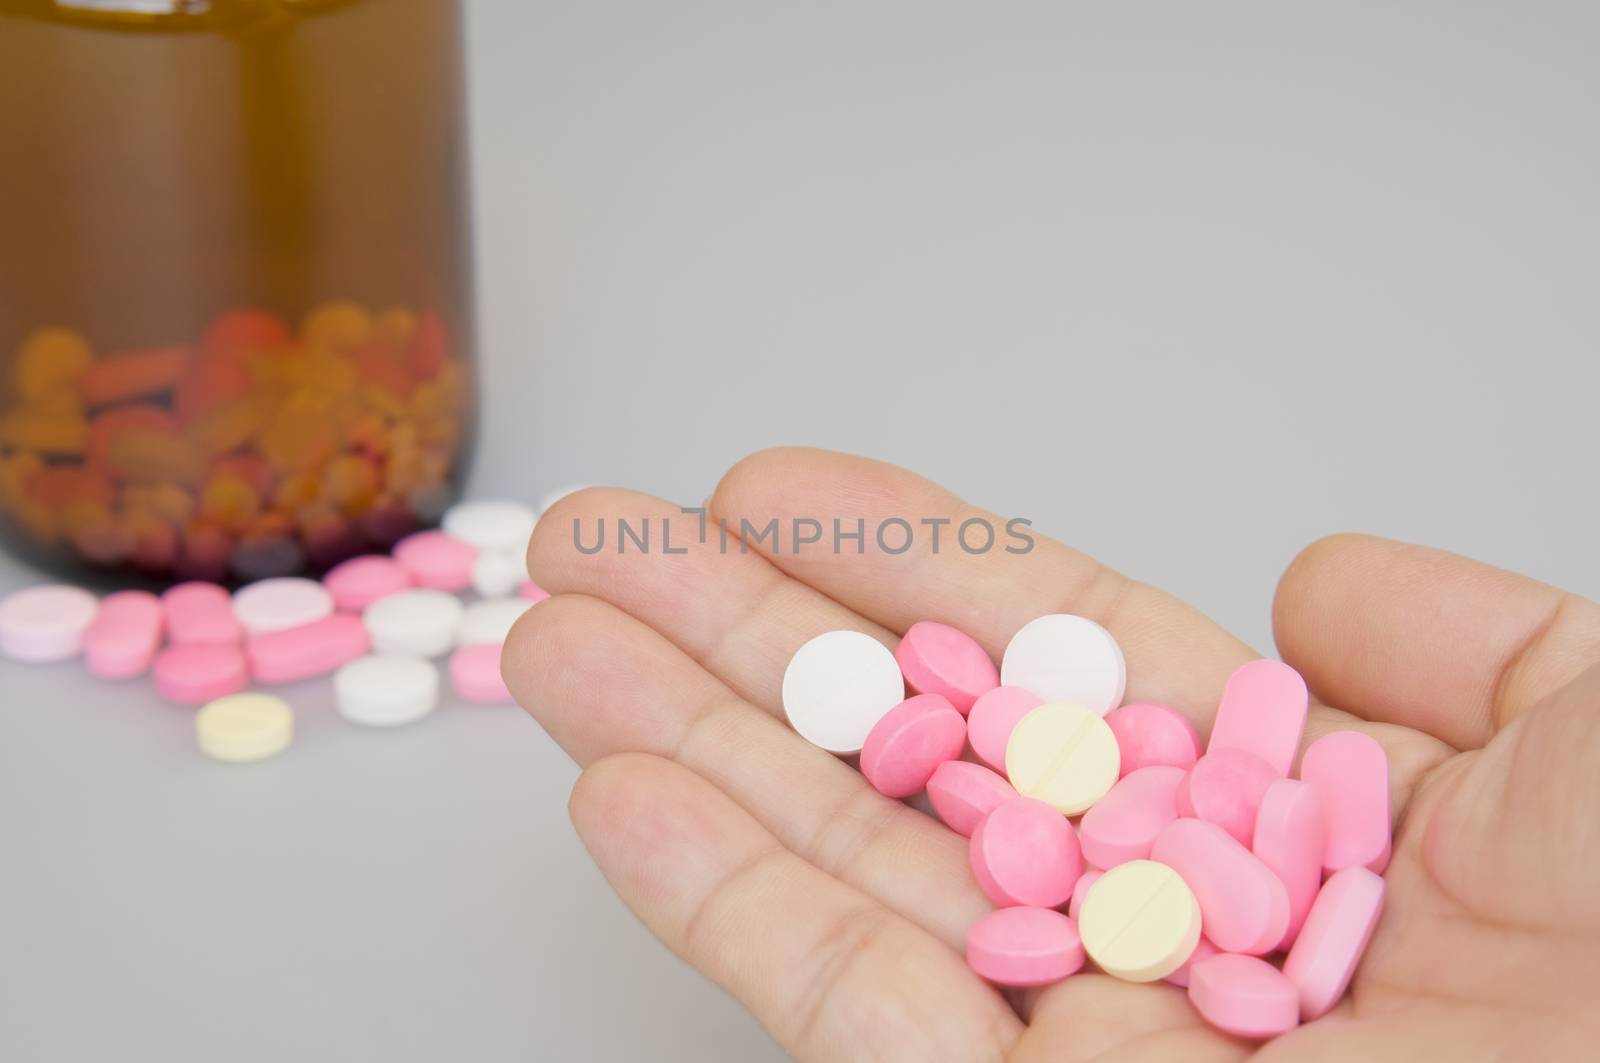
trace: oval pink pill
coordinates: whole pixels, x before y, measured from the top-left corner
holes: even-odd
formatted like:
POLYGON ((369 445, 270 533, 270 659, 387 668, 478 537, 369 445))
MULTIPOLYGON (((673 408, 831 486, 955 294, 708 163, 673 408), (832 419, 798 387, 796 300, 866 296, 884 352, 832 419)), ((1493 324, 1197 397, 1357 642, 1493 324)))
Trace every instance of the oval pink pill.
POLYGON ((199 705, 245 689, 249 679, 247 662, 242 649, 233 645, 214 645, 190 643, 168 647, 156 656, 152 668, 156 688, 163 697, 180 704, 199 705))
POLYGON ((1103 876, 1104 872, 1100 870, 1089 869, 1082 872, 1074 886, 1068 908, 1068 913, 1073 919, 1077 919, 1081 907, 1091 887, 1103 876))
POLYGON ((1112 711, 1104 718, 1117 740, 1121 757, 1121 772, 1125 776, 1141 768, 1155 766, 1171 766, 1186 770, 1192 767, 1200 755, 1201 745, 1198 732, 1193 723, 1177 711, 1159 703, 1130 703, 1112 711))
POLYGON ((1185 963, 1166 977, 1165 981, 1181 988, 1185 988, 1189 985, 1190 977, 1190 972, 1194 965, 1212 956, 1219 954, 1219 950, 1207 939, 1203 935, 1198 941, 1194 951, 1185 963))
POLYGON ((872 786, 885 796, 903 798, 921 792, 938 766, 959 756, 965 743, 966 722, 943 695, 921 694, 904 700, 879 719, 866 736, 860 756, 860 770, 872 786))
POLYGON ((497 644, 476 644, 459 648, 450 658, 450 670, 453 687, 458 696, 467 701, 479 704, 506 704, 514 701, 502 677, 500 665, 501 646, 497 644))
POLYGON ((1308 711, 1307 685, 1297 671, 1277 660, 1261 659, 1244 664, 1230 675, 1220 701, 1207 750, 1240 749, 1254 754, 1270 765, 1278 777, 1288 776, 1299 747, 1308 711))
POLYGON ((0 653, 15 660, 37 663, 67 660, 80 654, 84 636, 96 615, 98 602, 94 595, 82 589, 66 585, 44 585, 19 590, 0 599, 0 653))
POLYGON ((1266 761, 1245 750, 1229 748, 1210 752, 1200 758, 1188 774, 1178 795, 1178 808, 1181 815, 1206 820, 1222 827, 1244 846, 1251 844, 1260 803, 1270 785, 1281 777, 1266 761))
POLYGON ((197 581, 179 584, 166 590, 161 597, 168 640, 175 645, 211 645, 232 646, 242 642, 243 629, 233 612, 232 599, 226 590, 217 584, 197 581))
POLYGON ((961 835, 969 837, 986 816, 1003 802, 1018 797, 1017 793, 1003 777, 981 765, 950 759, 938 765, 927 782, 926 789, 931 804, 941 820, 961 835))
POLYGON ((1256 957, 1222 953, 1192 965, 1189 977, 1188 994, 1197 1011, 1213 1027, 1235 1036, 1252 1039, 1267 1039, 1288 1032, 1299 1024, 1298 1001, 1294 987, 1284 975, 1270 964, 1256 957))
POLYGON ((345 612, 359 613, 374 602, 413 586, 412 576, 391 557, 373 554, 352 558, 337 565, 325 574, 322 583, 332 596, 336 609, 345 612))
POLYGON ((1178 817, 1176 794, 1185 777, 1185 772, 1178 767, 1154 766, 1145 768, 1124 777, 1102 798, 1085 813, 1080 823, 1080 844, 1085 861, 1105 871, 1127 861, 1147 859, 1156 836, 1178 817))
POLYGON ((972 833, 969 853, 974 874, 986 895, 997 905, 1054 908, 1068 901, 1083 867, 1078 840, 1069 821, 1053 807, 1035 799, 1019 797, 997 806, 972 833))
POLYGON ((1169 824, 1153 842, 1150 859, 1175 869, 1194 894, 1201 911, 1204 934, 1222 951, 1258 955, 1273 951, 1282 940, 1288 926, 1289 907, 1286 889, 1269 868, 1221 827, 1203 820, 1184 818, 1169 824))
POLYGON ((366 627, 360 618, 346 614, 334 614, 301 626, 273 631, 251 637, 245 646, 252 676, 261 683, 289 682, 327 674, 366 654, 371 646, 366 627))
POLYGON ((998 985, 1021 987, 1043 986, 1063 980, 1081 969, 1086 956, 1073 920, 1057 911, 1036 907, 1010 907, 991 912, 972 925, 967 934, 967 960, 971 969, 981 977, 998 985))
POLYGON ((1376 928, 1383 907, 1384 879, 1362 866, 1353 866, 1335 873, 1323 886, 1283 967, 1284 974, 1297 989, 1300 1015, 1307 1022, 1318 1018, 1330 1011, 1345 992, 1376 928))
POLYGON ((392 556, 420 587, 454 592, 463 590, 471 586, 473 565, 477 552, 472 545, 441 531, 434 530, 414 533, 400 540, 393 548, 392 556))
POLYGON ((1306 783, 1290 779, 1279 779, 1271 785, 1263 797, 1255 823, 1252 851, 1284 884, 1289 902, 1289 924, 1279 948, 1288 948, 1293 944, 1322 884, 1322 864, 1326 841, 1326 832, 1321 799, 1316 790, 1306 783))
POLYGON ((1315 788, 1322 800, 1327 827, 1327 843, 1323 859, 1324 871, 1331 874, 1349 866, 1362 866, 1381 874, 1389 862, 1391 849, 1390 797, 1388 759, 1383 747, 1372 737, 1356 731, 1337 731, 1324 736, 1308 746, 1301 763, 1300 779, 1315 788))
POLYGON ((131 590, 113 593, 103 600, 94 620, 85 633, 83 643, 86 666, 91 673, 101 678, 120 679, 142 675, 149 670, 161 643, 164 610, 160 600, 150 592, 131 590))
POLYGON ((1043 699, 1018 687, 998 687, 981 695, 974 703, 968 715, 968 740, 975 754, 993 770, 1005 774, 1006 749, 1012 732, 1019 721, 1035 708, 1043 704, 1043 699))
POLYGON ((895 656, 910 687, 915 692, 942 695, 963 716, 968 714, 979 696, 999 686, 998 670, 990 657, 972 637, 949 625, 933 621, 918 621, 908 629, 895 650, 895 656))

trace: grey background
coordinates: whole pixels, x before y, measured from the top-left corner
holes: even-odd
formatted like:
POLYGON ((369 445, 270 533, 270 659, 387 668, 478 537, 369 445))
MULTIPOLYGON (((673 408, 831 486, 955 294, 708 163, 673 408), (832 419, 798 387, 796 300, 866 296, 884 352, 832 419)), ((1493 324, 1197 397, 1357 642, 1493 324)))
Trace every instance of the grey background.
MULTIPOLYGON (((472 0, 469 32, 486 404, 477 490, 531 496, 568 481, 617 481, 693 502, 743 452, 802 441, 903 462, 1191 600, 1266 650, 1273 582, 1297 549, 1319 533, 1352 528, 1434 543, 1594 594, 1600 586, 1593 479, 1600 159, 1593 136, 1600 12, 1592 3, 1446 4, 504 3, 472 0)), ((145 685, 99 685, 74 667, 1 667, 0 741, 0 1058, 13 1059, 760 1059, 777 1053, 735 1005, 656 946, 614 899, 573 838, 563 807, 574 769, 521 713, 456 706, 392 735, 361 732, 332 715, 325 683, 295 689, 301 736, 288 756, 244 770, 210 764, 192 752, 189 712, 161 704, 145 685)), ((5 587, 30 578, 7 562, 5 587)))

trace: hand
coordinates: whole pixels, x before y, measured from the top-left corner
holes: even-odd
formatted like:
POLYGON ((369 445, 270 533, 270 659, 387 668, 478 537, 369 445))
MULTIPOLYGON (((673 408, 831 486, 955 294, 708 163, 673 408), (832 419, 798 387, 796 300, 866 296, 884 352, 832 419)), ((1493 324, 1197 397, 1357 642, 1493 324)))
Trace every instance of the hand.
POLYGON ((675 505, 631 492, 598 488, 564 499, 539 526, 529 550, 533 578, 557 596, 525 615, 507 645, 504 668, 513 693, 585 769, 571 796, 571 818, 602 872, 653 933, 749 1007, 783 1048, 800 1059, 1233 1060, 1581 1059, 1593 1053, 1600 1019, 1600 667, 1600 605, 1441 551, 1346 535, 1315 542, 1292 565, 1277 588, 1273 622, 1282 658, 1305 675, 1314 697, 1305 741, 1347 727, 1371 734, 1389 751, 1397 831, 1384 916, 1349 996, 1332 1014, 1261 1047, 1210 1030, 1175 986, 1128 984, 1088 971, 1038 993, 1002 994, 972 975, 961 957, 967 927, 990 908, 969 873, 966 841, 929 816, 874 792, 851 765, 807 744, 783 724, 779 685, 789 657, 806 639, 831 628, 859 628, 891 645, 917 619, 945 620, 974 636, 997 659, 1011 633, 1035 615, 1066 610, 1099 620, 1124 647, 1129 699, 1167 702, 1206 730, 1228 673, 1257 654, 1192 608, 1042 536, 1030 554, 1005 553, 1004 524, 926 481, 887 465, 821 451, 763 451, 732 468, 709 503, 711 518, 779 520, 784 539, 720 553, 714 523, 705 546, 694 543, 697 521, 675 505), (834 554, 830 537, 795 554, 788 538, 792 518, 867 520, 866 552, 834 554), (935 556, 925 535, 899 557, 875 549, 871 529, 888 517, 953 519, 935 556), (996 550, 972 556, 951 545, 950 532, 970 515, 986 515, 1003 531, 996 550), (615 552, 615 518, 652 518, 651 554, 615 552), (590 543, 598 517, 607 519, 607 549, 589 557, 573 548, 574 518, 590 543), (660 523, 668 517, 683 555, 661 553, 660 523))

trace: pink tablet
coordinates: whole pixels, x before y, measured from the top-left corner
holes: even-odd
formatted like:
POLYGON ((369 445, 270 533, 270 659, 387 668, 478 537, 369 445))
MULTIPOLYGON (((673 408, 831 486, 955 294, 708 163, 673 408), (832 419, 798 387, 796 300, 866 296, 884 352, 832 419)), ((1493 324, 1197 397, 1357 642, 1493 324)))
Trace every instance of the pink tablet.
POLYGON ((875 789, 889 797, 903 798, 923 791, 937 766, 960 756, 966 740, 966 721, 941 694, 919 694, 903 701, 878 720, 866 737, 860 756, 860 770, 875 789))
POLYGON ((1124 776, 1141 768, 1153 766, 1171 766, 1187 770, 1193 766, 1200 755, 1201 745, 1197 729, 1186 717, 1165 705, 1157 703, 1130 703, 1112 711, 1104 718, 1117 740, 1121 757, 1121 772, 1124 776))
POLYGON ((915 692, 940 695, 965 717, 980 695, 999 687, 998 669, 983 648, 970 636, 949 625, 933 621, 919 621, 909 628, 896 648, 895 655, 910 688, 915 692))

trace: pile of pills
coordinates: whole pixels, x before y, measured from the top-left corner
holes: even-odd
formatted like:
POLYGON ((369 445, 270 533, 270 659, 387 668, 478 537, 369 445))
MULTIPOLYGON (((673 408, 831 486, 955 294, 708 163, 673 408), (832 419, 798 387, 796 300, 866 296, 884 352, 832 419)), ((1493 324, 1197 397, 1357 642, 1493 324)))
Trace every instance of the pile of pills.
POLYGON ((344 299, 316 304, 293 329, 273 313, 253 308, 233 309, 214 318, 199 335, 149 347, 96 351, 86 336, 65 327, 38 328, 24 337, 8 363, 11 379, 0 384, 0 518, 39 548, 67 550, 93 566, 128 566, 163 578, 248 581, 297 572, 308 563, 319 569, 367 550, 382 549, 441 514, 468 416, 469 380, 440 315, 399 306, 375 310, 344 299))
MULTIPOLYGON (((547 595, 523 575, 525 547, 538 516, 535 508, 509 501, 466 501, 447 510, 441 530, 416 532, 399 540, 390 553, 358 556, 331 568, 321 580, 280 576, 247 584, 231 594, 217 583, 190 580, 158 595, 139 590, 117 591, 100 600, 86 590, 62 584, 21 589, 0 600, 0 654, 17 661, 52 662, 81 658, 92 675, 114 681, 150 675, 159 694, 174 703, 199 706, 195 731, 201 751, 221 761, 254 761, 282 752, 293 739, 293 712, 283 698, 249 689, 332 675, 337 710, 350 721, 378 727, 411 723, 435 710, 443 687, 436 659, 447 656, 450 682, 458 698, 481 705, 511 702, 500 672, 501 647, 518 616, 547 595)), ((547 506, 577 487, 546 495, 547 506)))
POLYGON ((1122 704, 1127 679, 1123 653, 1109 632, 1084 617, 1053 613, 1028 622, 1011 638, 998 669, 975 639, 948 625, 927 620, 911 626, 893 653, 869 635, 851 631, 826 632, 800 647, 786 670, 781 691, 786 714, 799 735, 836 754, 858 754, 861 773, 881 793, 900 800, 922 794, 946 825, 969 839, 972 874, 996 909, 969 929, 966 958, 974 971, 998 986, 1031 987, 1055 984, 1092 963, 1102 972, 1128 981, 1176 983, 1210 1025, 1239 1037, 1267 1039, 1327 1013, 1344 995, 1381 914, 1391 832, 1387 756, 1376 740, 1356 731, 1331 732, 1308 745, 1292 775, 1308 710, 1308 689, 1298 673, 1276 660, 1256 660, 1235 670, 1225 686, 1208 742, 1175 709, 1156 703, 1122 704))

